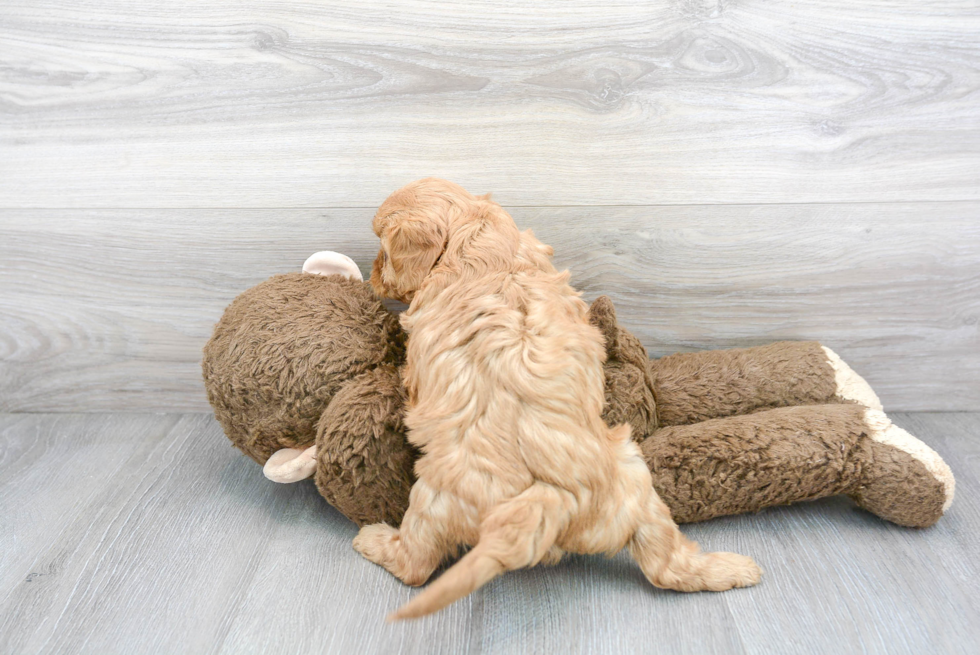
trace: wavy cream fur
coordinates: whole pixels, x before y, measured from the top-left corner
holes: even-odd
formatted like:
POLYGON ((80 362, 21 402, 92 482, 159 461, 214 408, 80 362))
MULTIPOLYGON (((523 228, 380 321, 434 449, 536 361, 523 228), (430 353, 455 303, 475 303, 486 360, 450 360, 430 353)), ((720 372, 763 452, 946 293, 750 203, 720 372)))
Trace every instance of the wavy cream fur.
POLYGON ((372 224, 382 243, 370 280, 379 293, 411 303, 400 319, 409 336, 403 377, 410 401, 406 419, 410 441, 424 453, 415 466, 418 477, 400 530, 381 523, 363 528, 355 540, 355 549, 410 584, 422 584, 443 560, 465 544, 474 548, 422 593, 390 617, 395 619, 422 616, 455 601, 504 571, 559 559, 562 552, 613 553, 627 546, 653 585, 685 591, 720 590, 757 583, 761 572, 750 558, 728 553, 703 553, 680 533, 652 486, 651 475, 626 425, 611 429, 602 421, 604 347, 601 335, 586 319, 587 306, 568 282, 569 272, 557 272, 550 262, 551 248, 539 242, 530 231, 519 232, 510 216, 488 197, 476 197, 448 181, 427 179, 409 185, 387 198, 372 224))

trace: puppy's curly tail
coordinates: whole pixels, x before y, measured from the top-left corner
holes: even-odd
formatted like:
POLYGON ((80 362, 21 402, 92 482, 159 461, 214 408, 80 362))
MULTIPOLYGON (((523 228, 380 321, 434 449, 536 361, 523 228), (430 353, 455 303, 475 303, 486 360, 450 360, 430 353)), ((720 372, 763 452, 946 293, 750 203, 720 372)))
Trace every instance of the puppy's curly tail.
POLYGON ((537 482, 522 493, 498 506, 485 518, 480 527, 480 539, 477 545, 421 593, 388 617, 388 621, 420 617, 437 611, 474 591, 505 571, 535 565, 546 555, 567 523, 568 514, 557 489, 537 482))

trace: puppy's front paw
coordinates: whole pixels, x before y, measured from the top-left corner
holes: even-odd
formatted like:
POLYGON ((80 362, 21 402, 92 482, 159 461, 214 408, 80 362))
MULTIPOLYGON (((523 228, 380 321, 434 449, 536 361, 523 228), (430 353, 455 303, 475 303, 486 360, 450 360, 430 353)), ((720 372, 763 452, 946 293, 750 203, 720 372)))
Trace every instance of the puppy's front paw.
POLYGON ((353 541, 353 548, 367 559, 387 568, 391 549, 398 538, 398 530, 384 523, 363 526, 353 541))

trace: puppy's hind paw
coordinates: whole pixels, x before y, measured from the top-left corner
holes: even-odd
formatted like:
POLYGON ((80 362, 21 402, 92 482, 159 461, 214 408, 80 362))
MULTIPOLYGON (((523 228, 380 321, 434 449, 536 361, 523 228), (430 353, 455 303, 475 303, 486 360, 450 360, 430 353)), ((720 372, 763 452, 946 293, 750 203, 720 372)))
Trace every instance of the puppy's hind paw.
POLYGON ((704 590, 722 591, 737 587, 755 586, 761 579, 762 571, 752 558, 734 553, 723 552, 703 553, 704 561, 701 576, 705 584, 704 590))
POLYGON ((355 550, 368 560, 385 567, 391 551, 398 538, 398 530, 384 523, 363 526, 353 541, 353 546, 355 550))

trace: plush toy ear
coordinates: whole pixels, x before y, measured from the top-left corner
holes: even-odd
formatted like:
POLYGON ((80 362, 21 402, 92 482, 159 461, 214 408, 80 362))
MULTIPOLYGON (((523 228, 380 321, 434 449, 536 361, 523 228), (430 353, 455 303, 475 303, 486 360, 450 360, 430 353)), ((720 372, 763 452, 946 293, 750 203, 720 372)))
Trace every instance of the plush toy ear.
POLYGON ((293 483, 310 477, 315 473, 317 460, 317 446, 313 445, 305 449, 299 448, 286 448, 278 450, 269 458, 263 468, 264 475, 270 480, 281 483, 293 483))
POLYGON ((603 336, 606 348, 607 356, 613 357, 617 349, 618 343, 618 325, 614 305, 608 296, 603 295, 597 298, 592 304, 588 313, 590 323, 599 329, 603 336))
POLYGON ((351 279, 362 281, 363 277, 354 261, 348 256, 332 251, 323 251, 312 254, 304 263, 302 272, 311 274, 326 275, 341 274, 351 279))

